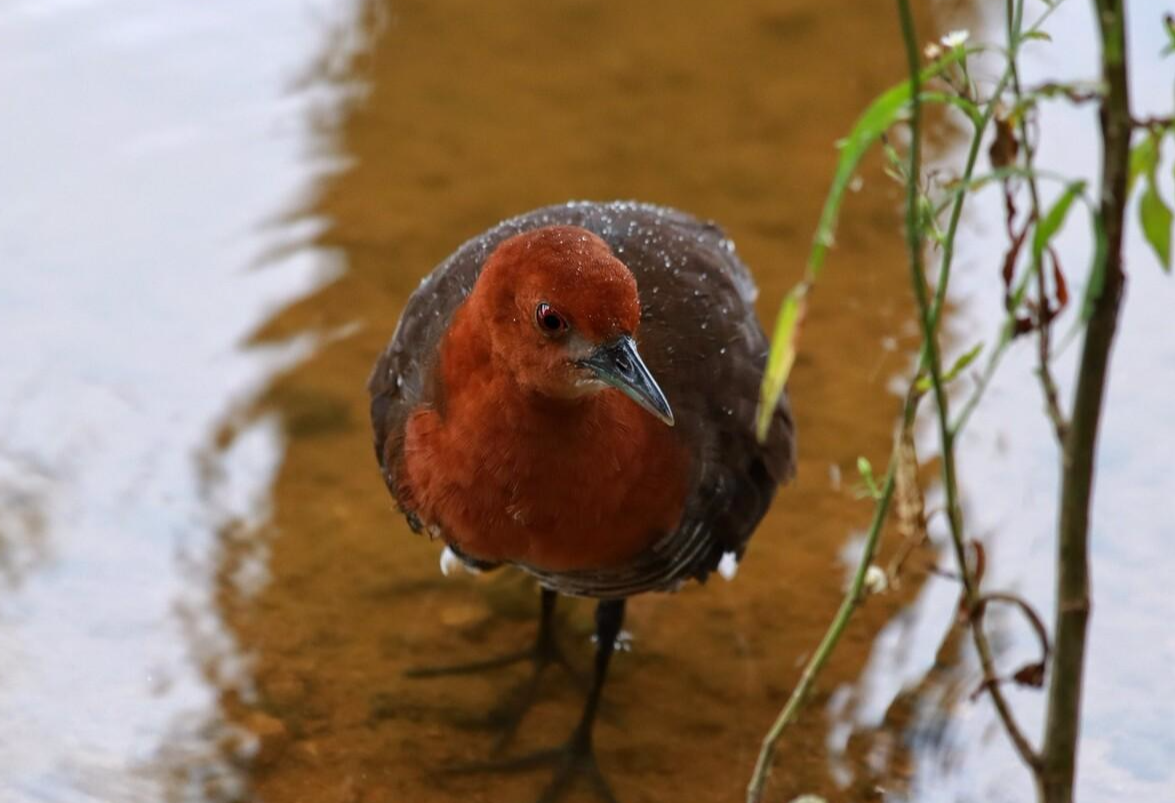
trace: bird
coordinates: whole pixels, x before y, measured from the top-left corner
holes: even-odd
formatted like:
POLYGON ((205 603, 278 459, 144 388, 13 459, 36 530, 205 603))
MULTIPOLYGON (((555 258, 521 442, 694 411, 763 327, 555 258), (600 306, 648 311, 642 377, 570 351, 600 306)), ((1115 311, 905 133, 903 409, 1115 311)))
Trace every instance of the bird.
MULTIPOLYGON (((756 438, 755 417, 770 344, 754 313, 757 286, 730 239, 717 224, 672 208, 631 201, 576 201, 538 209, 506 220, 464 243, 427 276, 407 301, 387 349, 379 356, 368 383, 375 451, 384 482, 412 529, 444 542, 442 569, 457 564, 476 572, 511 565, 534 577, 541 590, 541 618, 534 647, 489 660, 421 670, 419 676, 482 670, 530 659, 536 677, 550 663, 568 666, 552 630, 559 595, 596 599, 595 665, 582 716, 567 741, 541 753, 464 766, 465 771, 516 770, 550 763, 556 770, 539 801, 559 800, 577 776, 586 776, 601 799, 617 800, 594 758, 593 727, 611 659, 621 635, 627 599, 642 593, 671 591, 737 565, 779 487, 795 473, 795 427, 786 392, 776 403, 765 440, 756 438)), ((524 703, 507 724, 507 737, 517 728, 529 705, 524 703)))

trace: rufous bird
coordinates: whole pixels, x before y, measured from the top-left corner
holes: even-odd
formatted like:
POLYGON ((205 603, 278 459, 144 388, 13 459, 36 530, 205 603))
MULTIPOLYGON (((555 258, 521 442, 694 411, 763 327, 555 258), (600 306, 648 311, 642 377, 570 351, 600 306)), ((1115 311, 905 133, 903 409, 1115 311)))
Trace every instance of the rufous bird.
MULTIPOLYGON (((755 437, 755 414, 769 345, 753 310, 757 288, 722 229, 676 210, 643 204, 584 202, 548 207, 508 220, 467 242, 430 274, 411 298, 369 381, 375 448, 386 484, 414 530, 445 541, 444 563, 455 559, 478 571, 509 564, 535 577, 542 590, 540 632, 534 648, 507 656, 418 674, 442 674, 488 668, 528 659, 535 662, 535 678, 548 663, 563 661, 551 628, 557 593, 598 599, 595 672, 581 720, 566 744, 543 753, 466 767, 470 769, 519 769, 550 761, 557 769, 541 800, 558 799, 576 775, 585 775, 603 799, 615 800, 592 753, 592 729, 611 655, 621 631, 627 597, 650 591, 670 591, 738 561, 779 486, 794 473, 794 427, 786 396, 780 400, 764 443, 755 437)), ((507 725, 511 734, 525 712, 524 705, 507 725)))

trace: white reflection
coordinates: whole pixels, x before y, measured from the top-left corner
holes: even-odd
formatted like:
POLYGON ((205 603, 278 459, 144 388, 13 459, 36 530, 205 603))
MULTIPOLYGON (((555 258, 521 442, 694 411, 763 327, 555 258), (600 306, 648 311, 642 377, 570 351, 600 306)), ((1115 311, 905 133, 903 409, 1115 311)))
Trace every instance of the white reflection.
MULTIPOLYGON (((191 635, 231 663, 234 651, 218 622, 177 615, 207 608, 189 570, 213 549, 215 528, 201 495, 196 454, 234 399, 245 398, 307 343, 290 350, 241 352, 240 343, 271 311, 312 290, 332 275, 331 261, 305 248, 265 270, 249 269, 273 248, 306 236, 266 224, 291 207, 331 162, 313 159, 308 119, 344 96, 345 90, 303 79, 356 14, 352 4, 313 0, 217 4, 123 0, 7 3, 0 15, 0 104, 7 112, 0 130, 0 314, 6 343, 0 354, 0 499, 37 496, 43 560, 21 559, 20 583, 0 587, 0 801, 162 800, 165 780, 155 765, 200 762, 194 784, 223 773, 199 729, 216 711, 217 696, 188 653, 191 635), (44 484, 15 483, 8 468, 17 455, 46 467, 44 484)), ((221 515, 256 516, 282 449, 273 428, 261 424, 225 459, 234 486, 221 515)), ((228 777, 210 786, 232 791, 228 777)))

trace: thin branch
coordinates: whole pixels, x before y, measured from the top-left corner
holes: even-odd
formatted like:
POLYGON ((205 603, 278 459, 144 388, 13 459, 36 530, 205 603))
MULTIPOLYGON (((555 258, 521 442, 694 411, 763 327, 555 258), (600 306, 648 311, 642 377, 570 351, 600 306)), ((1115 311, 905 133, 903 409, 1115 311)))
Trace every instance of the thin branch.
MULTIPOLYGON (((1053 426, 1055 435, 1059 444, 1063 444, 1069 425, 1061 408, 1057 385, 1051 369, 1051 326, 1053 315, 1046 291, 1044 264, 1037 266, 1039 302, 1037 314, 1038 375, 1045 401, 1045 410, 1053 426)), ((1050 248, 1048 254, 1056 266, 1056 256, 1050 248)))
POLYGON ((1175 127, 1175 116, 1169 116, 1167 117, 1152 117, 1140 119, 1131 118, 1131 125, 1133 128, 1150 130, 1164 130, 1170 128, 1175 127))
POLYGON ((1095 0, 1095 11, 1101 35, 1101 62, 1106 95, 1099 109, 1103 148, 1099 222, 1107 245, 1098 254, 1090 280, 1100 284, 1085 333, 1069 430, 1064 443, 1058 544, 1054 663, 1051 676, 1039 782, 1041 799, 1047 803, 1072 802, 1080 721, 1085 650, 1090 604, 1088 536, 1095 454, 1109 362, 1125 282, 1122 245, 1132 127, 1128 89, 1125 11, 1121 0, 1095 0))
MULTIPOLYGON (((1051 368, 1050 334, 1053 315, 1047 288, 1047 276, 1043 263, 1044 256, 1037 257, 1034 250, 1031 268, 1036 278, 1038 296, 1036 314, 1038 373, 1044 395, 1047 414, 1053 424, 1058 443, 1063 443, 1068 424, 1061 409, 1057 387, 1051 368)), ((1035 150, 1028 128, 1027 114, 1021 114, 1018 119, 1018 128, 1024 153, 1025 181, 1028 186, 1032 208, 1031 219, 1038 225, 1042 218, 1040 197, 1034 170, 1035 164, 1035 150)), ((1014 96, 1018 99, 1023 97, 1017 62, 1020 39, 1020 16, 1023 4, 1017 10, 1014 0, 1006 0, 1007 34, 1009 45, 1009 59, 1008 64, 1014 96)))
POLYGON ((1047 630, 1041 618, 1034 608, 1023 598, 1014 594, 1003 592, 984 593, 977 599, 975 608, 970 612, 970 616, 979 620, 983 619, 988 603, 999 602, 1012 605, 1018 608, 1029 622, 1037 637, 1041 650, 1041 657, 1037 662, 1024 666, 1011 677, 1006 679, 996 678, 986 679, 973 694, 973 698, 984 692, 989 684, 1011 680, 1019 684, 1032 686, 1038 688, 1042 686, 1045 672, 1051 652, 1047 630))
MULTIPOLYGON (((913 181, 908 184, 906 216, 907 245, 911 279, 920 316, 923 338, 923 359, 928 368, 937 408, 941 450, 942 468, 947 514, 968 608, 973 608, 977 597, 975 585, 968 569, 957 486, 953 434, 950 424, 949 405, 942 377, 941 363, 922 262, 922 238, 918 220, 917 185, 913 181)), ((897 0, 911 83, 910 146, 909 176, 919 176, 921 167, 920 138, 921 113, 919 93, 919 79, 920 69, 916 36, 909 0, 897 0)), ((1034 769, 1039 763, 1039 758, 1016 722, 1010 707, 999 686, 994 684, 989 691, 998 714, 1016 749, 1024 762, 1034 769)), ((972 621, 971 631, 985 678, 994 676, 992 653, 985 632, 972 621)))
POLYGON ((752 777, 747 790, 746 803, 757 803, 761 801, 778 742, 783 732, 794 720, 810 692, 819 673, 830 657, 856 609, 862 602, 866 574, 873 560, 895 491, 903 444, 908 441, 916 416, 918 404, 923 394, 917 390, 917 374, 910 380, 904 401, 900 427, 897 431, 884 481, 877 499, 858 565, 837 613, 815 652, 806 665, 798 683, 763 741, 752 777))
POLYGON ((1099 87, 1083 87, 1071 84, 1066 84, 1050 81, 1029 89, 1024 95, 1028 97, 1049 97, 1060 96, 1075 104, 1081 104, 1100 100, 1102 96, 1099 87))
POLYGON ((871 565, 894 490, 897 460, 896 447, 890 460, 880 497, 877 502, 858 566, 837 612, 816 651, 806 665, 798 683, 762 743, 754 771, 746 793, 746 803, 760 803, 770 769, 774 760, 777 744, 784 730, 795 718, 811 690, 816 678, 836 647, 854 612, 863 599, 863 590, 866 573, 871 565))
POLYGON ((966 399, 958 416, 952 427, 952 434, 957 436, 964 428, 984 395, 993 378, 1005 352, 1012 341, 1015 331, 1015 317, 1014 310, 1019 307, 1026 293, 1031 274, 1027 273, 1021 278, 1012 292, 1010 306, 1014 312, 1008 313, 1002 326, 999 338, 971 395, 966 399))

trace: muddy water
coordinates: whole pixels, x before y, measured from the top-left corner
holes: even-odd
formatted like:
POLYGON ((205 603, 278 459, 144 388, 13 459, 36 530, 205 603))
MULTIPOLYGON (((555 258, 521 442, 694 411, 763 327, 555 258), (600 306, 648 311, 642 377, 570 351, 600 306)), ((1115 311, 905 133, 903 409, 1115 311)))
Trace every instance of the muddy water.
MULTIPOLYGON (((341 253, 348 270, 338 281, 273 317, 257 337, 262 343, 304 333, 347 331, 270 384, 255 412, 280 416, 289 442, 273 486, 273 517, 263 530, 270 580, 256 595, 223 597, 226 624, 253 658, 254 700, 226 700, 231 719, 259 731, 282 730, 249 780, 264 800, 523 800, 541 789, 542 773, 501 778, 439 777, 431 772, 447 763, 481 759, 493 739, 477 722, 520 673, 434 682, 404 679, 404 669, 508 652, 531 639, 536 601, 533 584, 517 576, 445 580, 437 572, 437 546, 412 536, 392 509, 371 462, 362 382, 420 277, 460 242, 514 212, 570 198, 638 198, 678 206, 721 221, 761 280, 765 315, 797 277, 835 155, 831 144, 867 100, 901 73, 896 50, 868 46, 880 29, 894 33, 888 10, 831 9, 825 3, 745 4, 736 9, 678 2, 608 6, 580 2, 495 4, 491 13, 462 3, 415 2, 369 9, 370 46, 352 68, 368 89, 334 129, 334 141, 353 166, 321 183, 304 212, 329 222, 313 245, 341 253)), ((896 404, 887 385, 907 359, 900 335, 909 316, 893 194, 885 189, 856 199, 807 333, 811 345, 795 373, 795 406, 802 443, 798 483, 785 492, 761 528, 737 582, 633 600, 627 622, 636 646, 617 661, 597 739, 603 764, 625 801, 736 799, 762 736, 839 599, 843 578, 842 550, 870 513, 850 488, 857 454, 884 455, 896 404)), ((868 655, 870 636, 901 604, 897 595, 865 612, 821 685, 813 711, 788 738, 773 794, 833 793, 821 706, 831 690, 854 679, 868 655)), ((534 750, 561 738, 579 713, 580 693, 552 675, 547 697, 532 714, 513 749, 534 750)), ((582 667, 590 665, 590 606, 570 604, 564 636, 582 667)), ((870 795, 871 772, 857 772, 843 794, 870 795)))
MULTIPOLYGON (((844 2, 599 4, 587 2, 256 4, 249 14, 123 2, 15 8, 2 18, 3 63, 20 76, 7 106, 26 110, 3 134, 0 168, 22 191, 0 197, 0 247, 19 273, 4 272, 0 310, 22 347, 3 354, 0 412, 0 800, 506 801, 532 799, 544 775, 452 778, 434 772, 449 762, 483 759, 493 738, 481 719, 523 670, 460 680, 406 680, 406 667, 489 657, 530 641, 537 601, 533 585, 516 575, 442 579, 435 546, 411 534, 392 508, 372 459, 363 384, 407 297, 425 273, 463 240, 515 212, 571 198, 635 198, 677 206, 722 222, 761 282, 763 318, 798 276, 841 136, 862 106, 903 72, 890 6, 844 2)), ((737 580, 631 601, 632 651, 616 659, 597 736, 600 761, 623 801, 739 800, 761 738, 834 610, 869 508, 853 494, 857 455, 883 463, 895 412, 892 378, 909 365, 912 329, 898 226, 899 197, 872 165, 863 177, 868 191, 851 197, 827 274, 813 305, 791 391, 801 439, 799 476, 763 522, 737 580)), ((931 665, 954 604, 952 589, 912 571, 901 591, 871 600, 849 630, 806 712, 782 744, 771 799, 818 791, 835 800, 879 800, 880 790, 966 798, 994 765, 1019 800, 1027 788, 997 747, 957 756, 960 735, 983 735, 987 709, 965 703, 974 672, 931 665)), ((1091 777, 1147 794, 1164 784, 1162 728, 1152 716, 1105 739, 1091 777)), ((559 741, 580 712, 581 692, 555 673, 513 748, 519 752, 559 741)), ((560 633, 578 667, 590 666, 590 605, 566 604, 560 633)), ((998 444, 978 443, 979 476, 1021 501, 1021 483, 998 444)), ((1161 542, 1162 494, 1141 497, 1139 548, 1118 570, 1161 542)), ((1162 691, 1150 659, 1098 671, 1102 690, 1131 682, 1162 691)), ((1120 595, 1115 622, 1142 622, 1158 644, 1155 597, 1120 595)), ((1031 502, 993 510, 983 526, 1041 540, 1037 526, 1014 528, 1031 502)), ((1119 477, 1150 476, 1145 449, 1121 447, 1119 477)), ((1047 562, 1038 560, 1007 580, 1047 592, 1047 562)), ((955 319, 960 336, 991 323, 978 301, 955 319)), ((1006 423, 1030 402, 1014 395, 992 415, 1006 423)), ((1154 387, 1140 370, 1134 391, 1154 387)))

